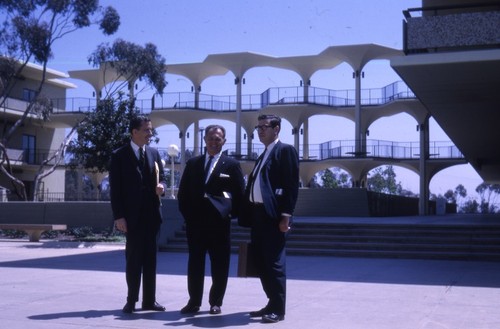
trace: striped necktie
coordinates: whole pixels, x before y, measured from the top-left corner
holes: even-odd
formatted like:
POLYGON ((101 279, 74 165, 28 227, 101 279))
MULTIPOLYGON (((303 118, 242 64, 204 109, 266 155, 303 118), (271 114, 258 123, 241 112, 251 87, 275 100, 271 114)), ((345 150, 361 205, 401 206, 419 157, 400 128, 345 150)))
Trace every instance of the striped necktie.
POLYGON ((205 183, 208 179, 209 173, 212 161, 214 157, 215 156, 210 155, 204 169, 204 173, 205 183))
POLYGON ((139 164, 141 169, 143 169, 145 165, 145 160, 144 151, 142 147, 140 147, 139 150, 139 164))

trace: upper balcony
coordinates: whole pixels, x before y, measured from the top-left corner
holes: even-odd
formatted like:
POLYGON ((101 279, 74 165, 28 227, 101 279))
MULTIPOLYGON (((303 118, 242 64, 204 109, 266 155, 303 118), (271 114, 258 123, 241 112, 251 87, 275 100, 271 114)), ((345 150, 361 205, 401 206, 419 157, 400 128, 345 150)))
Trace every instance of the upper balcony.
MULTIPOLYGON (((355 107, 355 90, 335 90, 313 87, 307 87, 306 93, 303 86, 281 87, 270 88, 259 94, 242 95, 242 110, 252 110, 256 111, 272 105, 295 104, 305 104, 335 107, 355 107)), ((150 99, 142 99, 136 100, 136 105, 141 112, 147 114, 155 110, 178 109, 193 109, 209 111, 237 111, 237 102, 236 95, 219 96, 192 92, 172 92, 161 95, 156 94, 150 99)), ((397 81, 381 88, 361 89, 361 106, 374 106, 383 105, 397 100, 416 99, 414 93, 401 81, 397 81)), ((70 98, 66 99, 52 99, 55 113, 70 112, 84 113, 96 109, 96 99, 90 98, 70 98)), ((21 109, 26 109, 26 102, 22 103, 21 109)))
POLYGON ((496 48, 500 47, 500 31, 499 27, 500 17, 500 5, 496 4, 469 4, 442 6, 436 6, 421 8, 411 8, 403 12, 406 19, 403 30, 404 44, 404 52, 408 54, 417 53, 496 48))
MULTIPOLYGON (((323 88, 311 87, 307 87, 306 92, 302 86, 298 87, 282 87, 270 88, 260 94, 248 95, 242 95, 242 110, 259 110, 272 105, 297 104, 302 104, 319 105, 333 107, 353 107, 355 104, 355 90, 332 90, 323 88)), ((204 94, 200 94, 196 105, 196 94, 185 92, 183 93, 166 93, 163 95, 154 95, 152 106, 153 110, 172 109, 196 109, 214 111, 236 111, 237 107, 237 100, 235 95, 225 96, 217 96, 204 94)), ((361 89, 361 106, 371 106, 382 105, 398 99, 414 99, 415 95, 401 80, 381 88, 365 89, 361 89)))

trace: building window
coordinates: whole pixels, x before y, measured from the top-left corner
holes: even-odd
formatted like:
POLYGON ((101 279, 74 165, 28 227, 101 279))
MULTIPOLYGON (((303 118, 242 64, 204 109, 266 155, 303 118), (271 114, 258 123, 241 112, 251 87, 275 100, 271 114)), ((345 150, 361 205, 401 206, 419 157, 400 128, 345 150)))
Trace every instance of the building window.
POLYGON ((29 164, 35 164, 36 156, 36 136, 32 135, 23 134, 22 141, 22 148, 24 152, 24 161, 29 164))
POLYGON ((23 91, 23 100, 29 102, 33 101, 35 99, 36 95, 36 91, 30 89, 24 88, 23 91))

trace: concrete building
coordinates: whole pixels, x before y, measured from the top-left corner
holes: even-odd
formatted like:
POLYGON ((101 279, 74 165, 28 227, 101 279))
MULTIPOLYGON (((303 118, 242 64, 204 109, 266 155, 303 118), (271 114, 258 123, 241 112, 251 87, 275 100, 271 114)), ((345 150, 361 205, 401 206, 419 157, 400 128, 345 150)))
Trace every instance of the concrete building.
MULTIPOLYGON (((64 129, 57 129, 60 124, 49 121, 44 121, 33 114, 29 114, 21 127, 17 129, 7 145, 7 153, 15 176, 24 182, 28 195, 34 194, 33 188, 34 178, 40 167, 41 163, 50 157, 59 147, 65 135, 64 129)), ((14 87, 0 108, 0 131, 4 134, 22 117, 29 103, 36 95, 42 76, 43 68, 37 64, 28 63, 21 72, 14 87)), ((64 80, 69 75, 47 68, 46 75, 46 82, 41 92, 51 100, 54 112, 66 111, 66 89, 75 88, 75 85, 64 80)), ((64 192, 65 168, 60 166, 53 173, 44 179, 37 193, 52 192, 64 192)), ((0 177, 0 186, 3 186, 2 199, 10 198, 17 199, 14 195, 7 196, 6 191, 12 187, 10 180, 3 173, 0 177)))
MULTIPOLYGON (((498 182, 500 177, 499 118, 500 92, 500 59, 498 23, 500 22, 498 4, 485 5, 475 1, 423 1, 423 8, 413 8, 405 11, 404 38, 404 50, 398 50, 374 44, 331 46, 318 54, 302 56, 278 57, 247 52, 208 55, 203 62, 167 65, 167 74, 183 76, 191 82, 190 91, 169 93, 138 102, 142 111, 150 116, 155 126, 174 125, 179 132, 181 154, 198 154, 201 148, 199 136, 192 136, 193 147, 187 145, 187 130, 200 131, 200 121, 206 119, 234 121, 236 141, 228 152, 240 160, 245 173, 249 172, 262 147, 253 140, 253 129, 258 113, 276 113, 291 124, 294 143, 301 157, 301 180, 305 187, 316 172, 331 167, 341 167, 351 175, 354 188, 365 188, 367 172, 381 165, 397 165, 414 171, 420 178, 420 215, 428 214, 429 182, 436 173, 450 166, 470 162, 486 182, 498 182), (376 121, 399 113, 406 113, 414 119, 419 133, 419 140, 413 143, 369 139, 369 127, 376 121), (346 118, 355 124, 350 141, 326 140, 317 146, 309 144, 310 118, 318 115, 328 115, 346 118), (263 68, 293 71, 297 76, 297 86, 264 87, 258 95, 247 95, 242 92, 246 76, 251 70, 263 68), (387 61, 404 81, 368 90, 363 88, 363 69, 369 62, 380 60, 387 61), (334 68, 345 63, 350 66, 355 84, 353 90, 333 90, 327 85, 315 86, 314 74, 321 70, 330 70, 334 79, 334 68), (234 95, 226 96, 203 94, 203 85, 207 79, 229 74, 234 76, 234 95), (443 144, 429 140, 429 120, 432 116, 454 142, 443 144)), ((75 121, 74 116, 92 107, 99 98, 102 88, 113 80, 113 75, 101 68, 95 70, 69 71, 70 76, 90 83, 95 89, 96 98, 66 105, 71 112, 60 112, 52 118, 52 127, 67 128, 75 121)), ((182 171, 186 157, 181 155, 175 169, 182 171)), ((136 81, 129 81, 129 86, 133 86, 136 81)))
POLYGON ((499 1, 457 0, 423 0, 423 8, 415 8, 405 11, 404 40, 404 56, 392 59, 390 64, 409 86, 429 112, 436 120, 482 178, 489 183, 500 183, 500 128, 500 67, 500 5, 499 1))

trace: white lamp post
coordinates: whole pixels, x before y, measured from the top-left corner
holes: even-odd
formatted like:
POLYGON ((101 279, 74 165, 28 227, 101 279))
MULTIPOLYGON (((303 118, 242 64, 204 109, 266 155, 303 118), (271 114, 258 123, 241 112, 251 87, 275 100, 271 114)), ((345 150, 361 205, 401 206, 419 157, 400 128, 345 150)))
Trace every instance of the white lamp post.
POLYGON ((170 198, 175 200, 175 178, 174 169, 175 171, 174 164, 174 160, 179 154, 179 149, 177 145, 173 144, 172 144, 168 147, 167 152, 170 158, 171 162, 170 182, 171 188, 171 194, 170 198))

